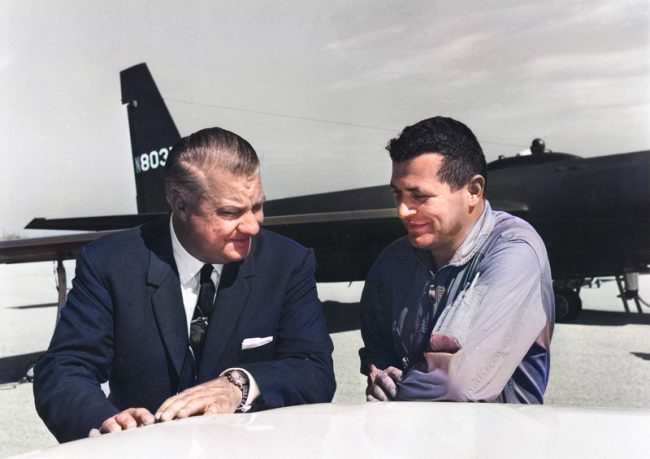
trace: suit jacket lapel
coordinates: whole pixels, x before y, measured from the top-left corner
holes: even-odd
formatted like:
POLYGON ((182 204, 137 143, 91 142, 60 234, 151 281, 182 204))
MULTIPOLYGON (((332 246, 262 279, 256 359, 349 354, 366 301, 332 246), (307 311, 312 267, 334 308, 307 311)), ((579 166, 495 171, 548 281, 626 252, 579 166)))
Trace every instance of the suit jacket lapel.
MULTIPOLYGON (((189 366, 187 361, 189 344, 187 329, 187 324, 177 269, 174 261, 169 230, 169 220, 165 218, 164 227, 157 226, 152 228, 150 233, 146 234, 143 226, 143 236, 151 250, 147 279, 148 285, 155 289, 151 297, 152 306, 163 343, 177 375, 181 375, 183 368, 189 366)), ((189 369, 193 374, 193 367, 189 369)))
POLYGON ((226 264, 224 267, 216 297, 215 306, 209 324, 202 356, 197 375, 197 382, 203 382, 215 377, 215 372, 219 364, 220 358, 231 336, 240 315, 245 306, 250 289, 250 279, 255 273, 254 257, 251 253, 243 262, 226 264))

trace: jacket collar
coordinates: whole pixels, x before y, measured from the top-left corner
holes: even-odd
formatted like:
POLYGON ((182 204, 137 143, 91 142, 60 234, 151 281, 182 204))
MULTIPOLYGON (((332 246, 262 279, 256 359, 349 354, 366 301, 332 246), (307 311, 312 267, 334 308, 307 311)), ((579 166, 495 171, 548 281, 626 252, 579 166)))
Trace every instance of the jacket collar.
POLYGON ((495 219, 490 206, 489 202, 485 199, 485 207, 481 216, 474 225, 466 238, 459 248, 452 257, 447 265, 460 266, 466 263, 477 253, 493 230, 495 223, 495 219))

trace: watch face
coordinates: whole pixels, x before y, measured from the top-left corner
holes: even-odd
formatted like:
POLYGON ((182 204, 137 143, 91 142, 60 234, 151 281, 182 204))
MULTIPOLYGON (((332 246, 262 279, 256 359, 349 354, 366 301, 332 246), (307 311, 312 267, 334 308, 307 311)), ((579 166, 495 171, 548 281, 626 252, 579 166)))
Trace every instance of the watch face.
POLYGON ((228 378, 235 382, 240 383, 238 384, 248 385, 249 381, 247 376, 238 371, 233 371, 227 375, 230 377, 228 378))

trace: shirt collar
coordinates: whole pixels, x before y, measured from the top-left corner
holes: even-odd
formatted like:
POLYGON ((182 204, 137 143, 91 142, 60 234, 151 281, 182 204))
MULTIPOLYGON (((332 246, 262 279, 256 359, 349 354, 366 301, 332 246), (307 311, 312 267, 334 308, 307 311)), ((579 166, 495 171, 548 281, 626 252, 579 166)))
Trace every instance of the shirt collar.
MULTIPOLYGON (((174 259, 178 270, 180 283, 184 286, 189 282, 195 278, 200 271, 204 264, 204 263, 193 256, 184 248, 178 239, 173 226, 173 221, 170 217, 170 230, 172 245, 174 259)), ((213 264, 214 269, 220 275, 223 268, 223 264, 213 264)))

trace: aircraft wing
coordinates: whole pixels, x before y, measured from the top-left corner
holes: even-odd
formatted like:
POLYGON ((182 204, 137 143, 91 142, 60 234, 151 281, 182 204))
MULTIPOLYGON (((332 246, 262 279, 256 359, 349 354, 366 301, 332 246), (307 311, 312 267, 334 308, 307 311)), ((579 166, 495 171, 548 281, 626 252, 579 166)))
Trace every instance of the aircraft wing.
POLYGON ((95 459, 136 456, 135 452, 146 451, 149 456, 179 457, 196 459, 217 457, 312 458, 346 458, 357 457, 390 458, 511 458, 534 457, 542 459, 609 457, 638 458, 647 457, 646 427, 650 424, 650 411, 565 407, 545 405, 524 405, 477 403, 386 402, 355 404, 317 404, 287 407, 253 413, 198 416, 71 442, 21 456, 27 458, 91 457, 95 459))
POLYGON ((160 213, 128 214, 120 215, 90 217, 68 218, 55 219, 37 218, 32 219, 24 228, 28 229, 66 230, 71 231, 103 231, 124 229, 140 225, 166 214, 162 212, 160 213))
POLYGON ((0 263, 21 263, 47 261, 60 261, 68 259, 75 259, 81 247, 90 242, 105 235, 112 233, 114 231, 101 231, 97 232, 85 233, 68 235, 47 237, 0 241, 0 263))

